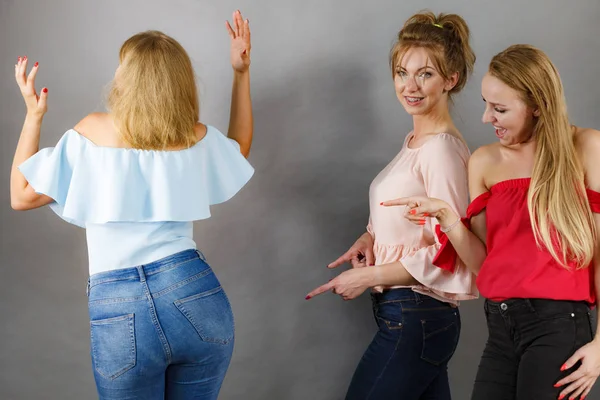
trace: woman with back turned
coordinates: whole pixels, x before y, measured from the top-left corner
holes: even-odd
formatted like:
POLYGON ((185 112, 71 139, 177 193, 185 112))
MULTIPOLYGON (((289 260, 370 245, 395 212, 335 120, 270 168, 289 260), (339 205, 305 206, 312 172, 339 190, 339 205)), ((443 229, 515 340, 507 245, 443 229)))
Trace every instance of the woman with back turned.
POLYGON ((233 315, 226 294, 193 239, 192 221, 208 218, 210 205, 226 201, 242 188, 254 172, 244 157, 250 152, 253 126, 250 93, 250 33, 248 21, 237 11, 233 16, 234 28, 226 23, 231 39, 231 60, 234 75, 229 129, 227 138, 214 127, 199 122, 199 106, 193 68, 187 53, 177 41, 161 32, 149 31, 134 35, 123 44, 108 101, 109 113, 92 113, 65 133, 54 148, 38 149, 41 125, 46 109, 48 90, 44 87, 38 97, 34 85, 38 62, 26 76, 28 60, 20 57, 15 67, 15 76, 27 106, 27 114, 16 151, 11 174, 11 204, 15 210, 27 210, 49 205, 62 218, 86 229, 90 276, 88 284, 92 361, 99 399, 216 399, 231 359, 234 340, 233 315))

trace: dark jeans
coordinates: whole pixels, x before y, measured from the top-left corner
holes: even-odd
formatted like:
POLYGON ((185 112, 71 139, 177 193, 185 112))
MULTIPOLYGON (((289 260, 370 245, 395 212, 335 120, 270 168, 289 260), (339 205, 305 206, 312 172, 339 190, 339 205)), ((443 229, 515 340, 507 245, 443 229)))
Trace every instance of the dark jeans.
POLYGON ((565 372, 560 371, 561 366, 576 350, 592 340, 592 329, 590 319, 590 310, 586 303, 581 302, 534 299, 512 299, 501 302, 485 301, 485 307, 489 336, 479 367, 471 400, 504 400, 557 399, 562 388, 552 387, 556 382, 579 367, 579 363, 565 372))
POLYGON ((447 363, 454 353, 459 339, 461 324, 458 308, 454 306, 414 292, 410 289, 395 289, 372 294, 374 315, 379 329, 363 356, 355 372, 346 396, 346 400, 384 400, 388 399, 401 400, 446 400, 451 399, 447 371, 447 363))

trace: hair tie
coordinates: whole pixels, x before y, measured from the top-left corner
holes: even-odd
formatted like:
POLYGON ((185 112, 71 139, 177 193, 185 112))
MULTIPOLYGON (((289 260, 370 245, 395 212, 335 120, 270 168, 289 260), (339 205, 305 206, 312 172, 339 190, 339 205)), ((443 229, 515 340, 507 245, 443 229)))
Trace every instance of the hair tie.
POLYGON ((437 23, 433 23, 433 25, 439 28, 443 29, 443 26, 437 23))

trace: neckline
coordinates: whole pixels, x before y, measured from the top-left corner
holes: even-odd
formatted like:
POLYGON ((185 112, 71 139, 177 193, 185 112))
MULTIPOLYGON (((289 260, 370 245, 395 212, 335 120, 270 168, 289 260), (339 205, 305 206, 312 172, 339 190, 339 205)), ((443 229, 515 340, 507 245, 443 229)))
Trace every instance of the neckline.
POLYGON ((530 184, 531 177, 526 177, 522 178, 516 178, 506 179, 498 182, 490 186, 489 191, 491 192, 505 189, 510 188, 528 188, 530 184))
POLYGON ((462 140, 451 134, 447 132, 441 132, 430 135, 428 139, 419 147, 413 148, 408 147, 408 144, 414 136, 414 132, 412 130, 405 139, 403 147, 406 151, 414 152, 418 151, 434 139, 440 137, 449 137, 461 143, 466 146, 466 144, 462 140))
POLYGON ((190 151, 195 148, 200 146, 208 137, 213 127, 207 124, 206 125, 206 132, 204 136, 190 147, 184 149, 174 150, 151 150, 131 148, 119 147, 102 146, 97 144, 74 129, 69 129, 69 132, 71 132, 88 144, 93 148, 105 150, 109 151, 142 153, 155 154, 183 153, 190 151))

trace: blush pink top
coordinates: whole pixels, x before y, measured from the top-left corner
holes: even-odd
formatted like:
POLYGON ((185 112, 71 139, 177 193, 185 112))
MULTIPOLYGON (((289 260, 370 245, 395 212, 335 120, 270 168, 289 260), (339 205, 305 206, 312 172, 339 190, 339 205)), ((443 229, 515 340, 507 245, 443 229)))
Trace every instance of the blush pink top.
POLYGON ((475 282, 475 275, 470 272, 460 259, 456 258, 455 265, 443 268, 434 265, 433 261, 441 246, 435 231, 437 219, 428 217, 424 226, 419 226, 410 222, 404 217, 405 207, 384 207, 379 204, 383 201, 410 196, 423 196, 441 199, 446 202, 461 216, 465 216, 468 203, 467 165, 470 154, 469 149, 463 141, 451 134, 441 133, 431 137, 420 147, 412 149, 407 146, 412 137, 412 133, 407 136, 399 154, 379 173, 370 186, 370 217, 367 229, 374 238, 375 266, 400 261, 409 273, 422 284, 410 287, 415 291, 430 296, 439 300, 456 304, 461 300, 473 299, 479 297, 475 282))

